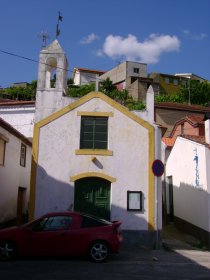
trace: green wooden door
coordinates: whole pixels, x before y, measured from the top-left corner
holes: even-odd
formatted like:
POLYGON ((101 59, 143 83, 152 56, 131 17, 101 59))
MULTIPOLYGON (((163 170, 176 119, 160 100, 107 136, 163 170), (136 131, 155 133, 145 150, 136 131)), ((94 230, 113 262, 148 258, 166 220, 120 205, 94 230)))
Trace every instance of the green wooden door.
POLYGON ((109 220, 110 218, 110 187, 111 183, 108 181, 104 179, 95 177, 88 177, 86 178, 80 179, 75 182, 75 189, 74 206, 74 210, 86 213, 105 219, 109 220))

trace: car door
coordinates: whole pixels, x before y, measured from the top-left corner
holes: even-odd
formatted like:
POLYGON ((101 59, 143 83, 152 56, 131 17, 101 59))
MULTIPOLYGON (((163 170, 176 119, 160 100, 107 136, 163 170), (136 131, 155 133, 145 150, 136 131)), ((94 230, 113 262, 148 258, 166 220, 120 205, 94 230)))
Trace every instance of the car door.
MULTIPOLYGON (((69 216, 56 215, 52 216, 46 217, 34 223, 27 229, 27 235, 25 239, 25 245, 23 250, 25 254, 42 256, 46 255, 50 256, 59 255, 66 255, 66 248, 65 246, 67 234, 72 222, 72 218, 69 216)), ((71 240, 68 241, 71 242, 71 240)))

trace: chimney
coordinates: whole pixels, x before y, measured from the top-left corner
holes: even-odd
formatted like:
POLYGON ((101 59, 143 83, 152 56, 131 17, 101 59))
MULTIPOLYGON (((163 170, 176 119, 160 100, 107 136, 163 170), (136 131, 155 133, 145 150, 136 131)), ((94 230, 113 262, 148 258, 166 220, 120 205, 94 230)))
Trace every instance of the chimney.
POLYGON ((209 144, 210 144, 210 113, 205 113, 204 122, 205 120, 205 142, 209 144))

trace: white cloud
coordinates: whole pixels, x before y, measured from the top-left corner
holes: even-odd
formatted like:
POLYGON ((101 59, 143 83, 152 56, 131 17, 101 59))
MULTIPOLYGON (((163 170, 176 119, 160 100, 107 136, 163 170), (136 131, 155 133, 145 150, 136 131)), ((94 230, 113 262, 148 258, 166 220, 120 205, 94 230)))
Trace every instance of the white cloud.
POLYGON ((190 31, 186 29, 182 31, 186 36, 190 35, 190 31))
POLYGON ((201 33, 197 35, 196 34, 192 34, 189 30, 184 30, 182 31, 185 36, 192 40, 202 40, 206 38, 207 36, 208 38, 208 35, 204 33, 201 33))
POLYGON ((110 35, 106 37, 103 47, 103 53, 108 56, 112 58, 123 57, 127 60, 139 61, 146 63, 157 63, 159 60, 161 54, 165 52, 169 52, 178 51, 180 46, 180 41, 176 36, 164 35, 151 34, 146 40, 142 42, 138 41, 137 37, 131 34, 126 37, 116 36, 110 35))
POLYGON ((201 33, 198 35, 191 36, 193 37, 190 39, 195 40, 202 40, 206 38, 207 36, 207 34, 203 33, 201 33))
POLYGON ((96 34, 92 33, 90 34, 86 37, 85 37, 79 42, 82 44, 89 44, 93 42, 95 40, 99 38, 96 34))

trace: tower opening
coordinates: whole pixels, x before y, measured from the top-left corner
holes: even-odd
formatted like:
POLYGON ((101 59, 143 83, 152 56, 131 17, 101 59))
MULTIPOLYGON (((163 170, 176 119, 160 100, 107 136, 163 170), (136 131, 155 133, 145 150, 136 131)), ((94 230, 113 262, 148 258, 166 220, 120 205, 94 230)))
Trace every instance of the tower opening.
POLYGON ((56 88, 56 84, 57 76, 56 78, 57 66, 57 60, 54 58, 49 58, 48 60, 47 58, 46 65, 46 75, 45 84, 45 88, 49 89, 50 88, 56 88))

